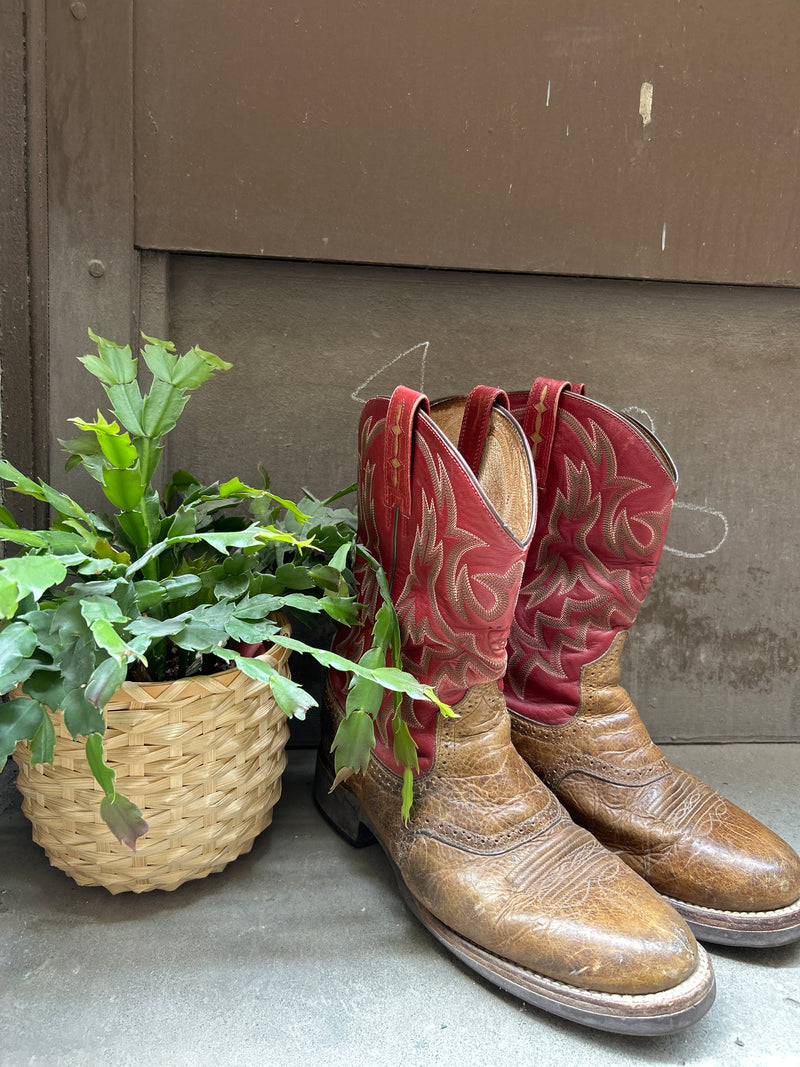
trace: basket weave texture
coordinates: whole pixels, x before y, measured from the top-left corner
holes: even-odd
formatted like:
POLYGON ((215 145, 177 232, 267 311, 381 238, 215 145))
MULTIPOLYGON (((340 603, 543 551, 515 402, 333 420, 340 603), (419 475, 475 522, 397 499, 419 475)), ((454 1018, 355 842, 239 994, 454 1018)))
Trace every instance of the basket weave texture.
MULTIPOLYGON (((53 767, 43 763, 31 768, 27 743, 20 743, 13 755, 19 767, 18 786, 23 795, 22 810, 32 824, 34 840, 43 847, 52 865, 68 873, 79 885, 101 885, 114 894, 126 891, 173 890, 185 882, 221 871, 232 860, 250 850, 256 837, 272 822, 272 810, 279 797, 289 730, 286 716, 277 705, 268 687, 233 668, 220 673, 161 683, 124 682, 106 707, 105 756, 116 773, 116 788, 140 807, 150 831, 138 840, 136 852, 118 842, 98 814, 102 791, 89 770, 82 740, 73 742, 60 714, 56 717, 57 740, 53 767)), ((287 677, 289 650, 272 645, 262 657, 287 677)))

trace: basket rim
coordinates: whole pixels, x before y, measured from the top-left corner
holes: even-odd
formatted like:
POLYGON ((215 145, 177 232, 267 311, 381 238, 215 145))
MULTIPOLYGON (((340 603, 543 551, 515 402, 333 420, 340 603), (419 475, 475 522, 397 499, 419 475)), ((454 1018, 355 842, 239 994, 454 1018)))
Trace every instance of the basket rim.
MULTIPOLYGON (((201 674, 176 678, 168 680, 135 682, 126 680, 119 687, 109 703, 115 699, 117 693, 123 692, 129 693, 128 687, 137 692, 149 692, 154 689, 156 698, 168 687, 176 683, 181 683, 197 679, 216 679, 221 680, 238 672, 241 673, 239 668, 234 665, 222 670, 208 674, 201 674)), ((290 648, 270 643, 260 655, 251 657, 264 662, 269 661, 277 668, 283 667, 291 652, 290 648)), ((272 615, 280 627, 280 633, 286 636, 291 636, 291 627, 289 621, 283 613, 277 612, 272 615)))

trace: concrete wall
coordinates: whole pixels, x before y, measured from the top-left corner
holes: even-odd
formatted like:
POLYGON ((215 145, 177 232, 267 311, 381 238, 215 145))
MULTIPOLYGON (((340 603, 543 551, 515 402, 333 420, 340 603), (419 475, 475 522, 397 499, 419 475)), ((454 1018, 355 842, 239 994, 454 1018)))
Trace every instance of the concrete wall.
MULTIPOLYGON (((522 389, 539 374, 586 381, 588 394, 654 425, 681 472, 678 498, 662 563, 623 660, 625 678, 653 732, 661 739, 799 738, 800 728, 798 553, 798 475, 795 418, 800 301, 793 290, 594 280, 290 263, 202 256, 173 256, 169 272, 169 333, 183 347, 197 342, 232 361, 235 368, 197 393, 172 440, 167 463, 190 466, 202 476, 255 478, 259 460, 271 471, 276 492, 291 494, 304 485, 323 495, 354 480, 356 426, 362 401, 404 382, 436 396, 464 392, 480 381, 522 389)), ((164 302, 154 299, 154 317, 163 323, 164 302)), ((145 307, 141 328, 149 329, 145 307)))

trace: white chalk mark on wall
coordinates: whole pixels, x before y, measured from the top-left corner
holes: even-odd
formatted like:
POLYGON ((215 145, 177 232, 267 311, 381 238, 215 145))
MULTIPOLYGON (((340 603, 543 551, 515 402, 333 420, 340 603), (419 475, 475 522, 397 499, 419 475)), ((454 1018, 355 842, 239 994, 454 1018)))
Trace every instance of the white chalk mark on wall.
POLYGON ((723 530, 722 537, 714 547, 700 552, 688 552, 665 545, 664 550, 682 558, 699 559, 713 554, 719 550, 727 540, 729 532, 729 524, 727 518, 722 512, 707 506, 678 501, 672 506, 676 509, 681 509, 711 516, 721 521, 723 530))
POLYGON ((653 433, 655 433, 655 426, 652 417, 647 410, 636 406, 628 406, 623 409, 623 413, 631 416, 642 424, 653 433))
MULTIPOLYGON (((664 551, 683 558, 698 559, 714 554, 723 546, 729 536, 729 524, 725 515, 720 511, 708 506, 679 501, 674 501, 673 508, 710 516, 720 521, 722 525, 722 535, 717 544, 710 548, 699 552, 690 552, 674 548, 668 545, 664 545, 664 551)), ((636 406, 628 406, 622 409, 623 413, 630 416, 649 429, 651 433, 656 434, 655 421, 647 410, 636 406)))
POLYGON ((662 252, 665 250, 666 242, 666 237, 667 227, 666 222, 664 222, 662 230, 661 248, 662 252))
POLYGON ((649 125, 652 119, 653 89, 652 83, 646 81, 641 84, 639 106, 639 113, 642 119, 643 126, 649 125))
POLYGON ((548 80, 547 88, 546 103, 546 107, 550 107, 551 84, 551 80, 548 80))
MULTIPOLYGON (((430 341, 423 341, 413 346, 392 359, 362 382, 351 394, 351 398, 358 403, 365 404, 374 393, 370 391, 366 396, 361 395, 370 384, 391 368, 403 360, 418 361, 419 365, 418 371, 419 379, 418 390, 424 393, 424 385, 427 355, 430 341)), ((403 384, 414 384, 407 375, 403 384)), ((401 383, 395 381, 393 386, 401 383)), ((386 392, 391 392, 390 388, 386 392)))

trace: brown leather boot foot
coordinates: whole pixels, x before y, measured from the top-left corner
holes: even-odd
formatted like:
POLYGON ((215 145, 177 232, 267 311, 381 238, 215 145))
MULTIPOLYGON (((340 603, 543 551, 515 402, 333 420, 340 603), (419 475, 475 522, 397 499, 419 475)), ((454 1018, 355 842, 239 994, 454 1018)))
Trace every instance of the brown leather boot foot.
POLYGON ((571 815, 669 900, 702 941, 746 947, 776 946, 800 939, 800 858, 788 844, 761 823, 694 776, 671 764, 652 741, 626 691, 619 684, 618 660, 625 635, 618 636, 605 656, 582 669, 581 704, 575 716, 563 725, 545 725, 518 714, 511 714, 513 743, 533 769, 564 803, 571 815))
MULTIPOLYGON (((636 874, 569 819, 563 808, 527 767, 510 744, 507 710, 495 684, 474 687, 456 708, 460 718, 438 722, 432 769, 415 783, 415 798, 408 826, 400 818, 400 777, 373 757, 366 772, 353 776, 330 793, 333 775, 326 738, 321 746, 314 789, 316 802, 327 819, 354 845, 379 841, 391 864, 403 896, 412 913, 446 948, 489 981, 542 1009, 593 1028, 635 1034, 660 1034, 687 1027, 708 1011, 715 994, 713 972, 707 956, 677 913, 636 874)), ((335 725, 343 713, 329 692, 330 722, 335 725)))

